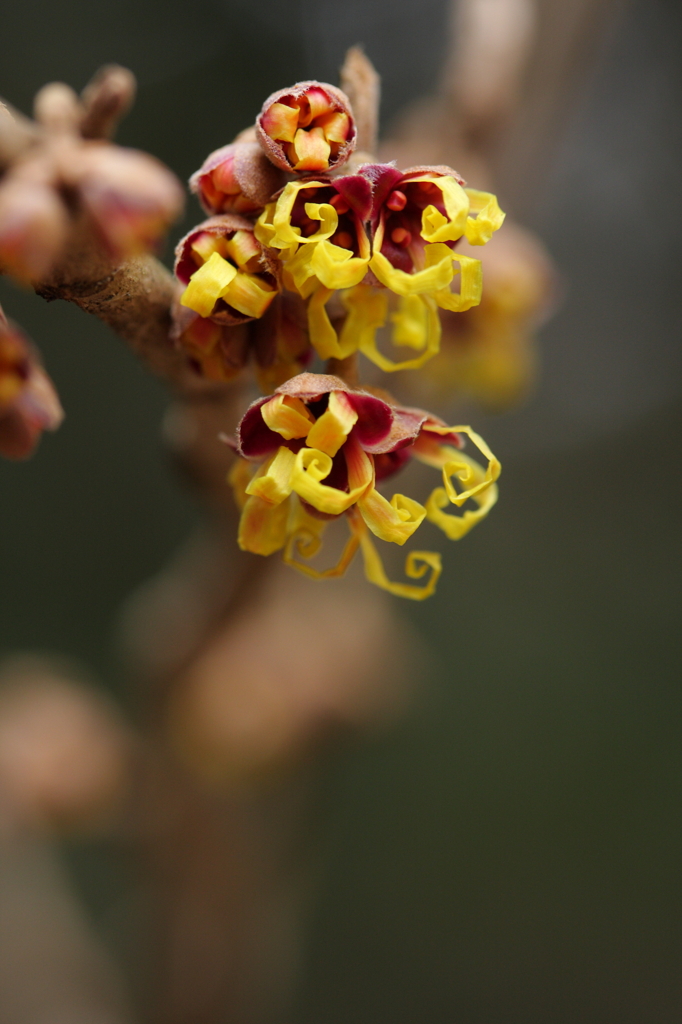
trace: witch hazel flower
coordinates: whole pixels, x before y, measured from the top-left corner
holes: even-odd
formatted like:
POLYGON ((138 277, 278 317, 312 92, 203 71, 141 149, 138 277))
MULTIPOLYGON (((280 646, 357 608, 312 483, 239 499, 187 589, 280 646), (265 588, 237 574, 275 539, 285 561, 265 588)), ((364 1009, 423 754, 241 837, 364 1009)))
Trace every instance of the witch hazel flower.
POLYGON ((454 251, 461 238, 476 246, 485 244, 505 220, 494 195, 469 189, 453 169, 442 167, 425 167, 402 171, 390 164, 365 164, 355 174, 331 179, 310 179, 288 183, 274 202, 268 204, 256 223, 256 235, 264 245, 277 251, 283 267, 283 284, 307 300, 311 342, 321 357, 342 359, 359 350, 384 371, 419 368, 438 351, 440 342, 439 308, 461 313, 481 302, 482 280, 480 260, 454 251), (390 319, 393 343, 419 352, 412 358, 396 362, 380 352, 377 343, 377 333, 390 319), (330 315, 326 304, 334 300, 338 309, 330 315), (458 274, 459 291, 451 288, 458 274), (342 323, 340 333, 332 320, 342 323))
POLYGON ((294 294, 281 294, 274 271, 280 270, 268 261, 255 237, 252 222, 235 214, 222 214, 208 219, 189 232, 176 247, 175 274, 183 289, 174 305, 172 337, 186 353, 197 372, 209 380, 230 381, 252 360, 262 389, 267 391, 304 369, 311 355, 303 303, 294 294))
POLYGON ((500 464, 482 439, 467 426, 451 427, 425 411, 398 406, 370 392, 351 388, 336 376, 302 373, 276 389, 273 395, 251 404, 238 427, 235 446, 240 457, 229 475, 241 513, 238 541, 242 549, 266 556, 282 549, 284 561, 316 579, 342 576, 359 548, 362 553, 367 580, 398 596, 419 600, 432 595, 442 568, 438 552, 411 551, 404 567, 408 578, 420 579, 429 574, 425 585, 389 581, 371 535, 402 546, 428 518, 452 540, 460 539, 487 514, 496 501, 500 464), (376 487, 399 471, 413 457, 442 472, 443 485, 434 489, 423 505, 411 497, 396 492, 389 501, 376 487), (351 534, 337 565, 321 571, 308 564, 321 548, 323 532, 330 521, 344 516, 351 534), (461 451, 466 435, 488 460, 485 468, 461 451), (451 505, 459 509, 472 499, 474 506, 457 515, 444 511, 451 505), (458 491, 454 478, 464 488, 458 491))

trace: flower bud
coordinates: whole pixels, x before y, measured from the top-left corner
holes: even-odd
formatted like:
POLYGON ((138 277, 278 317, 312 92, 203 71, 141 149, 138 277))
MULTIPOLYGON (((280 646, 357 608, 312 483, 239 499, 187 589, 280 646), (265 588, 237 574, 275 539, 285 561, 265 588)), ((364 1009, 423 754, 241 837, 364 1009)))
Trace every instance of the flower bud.
POLYGON ((233 325, 261 317, 274 299, 278 290, 275 278, 264 266, 261 245, 255 238, 252 223, 234 214, 223 214, 209 219, 196 227, 177 245, 176 252, 175 273, 181 283, 187 286, 179 302, 204 318, 211 317, 215 322, 224 325, 233 325))
POLYGON ((0 455, 12 459, 24 459, 32 454, 43 431, 57 429, 63 418, 63 411, 52 382, 43 369, 37 353, 16 325, 7 322, 3 315, 0 319, 0 455))
POLYGON ((199 170, 192 175, 189 182, 190 190, 197 195, 202 206, 210 215, 230 212, 247 215, 259 212, 284 183, 284 174, 270 162, 256 142, 237 142, 220 148, 209 155, 199 170))
POLYGON ((312 81, 300 83, 289 89, 281 90, 271 95, 265 102, 256 124, 257 135, 261 145, 271 161, 287 172, 316 173, 331 170, 344 164, 355 148, 357 132, 349 101, 345 93, 333 86, 312 81))
POLYGON ((46 183, 32 181, 15 173, 7 178, 0 187, 0 269, 23 282, 37 281, 45 277, 62 251, 68 231, 68 216, 65 206, 54 190, 46 183))
POLYGON ((155 248, 171 223, 179 216, 183 205, 182 188, 173 174, 158 161, 144 153, 97 142, 85 143, 70 174, 71 180, 78 189, 83 205, 114 258, 126 258, 155 248))

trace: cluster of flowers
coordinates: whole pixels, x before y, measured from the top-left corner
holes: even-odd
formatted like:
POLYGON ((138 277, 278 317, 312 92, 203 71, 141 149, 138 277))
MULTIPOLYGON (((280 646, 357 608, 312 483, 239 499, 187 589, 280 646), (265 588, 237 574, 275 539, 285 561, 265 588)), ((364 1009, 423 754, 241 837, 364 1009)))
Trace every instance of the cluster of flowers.
POLYGON ((481 302, 481 261, 456 250, 460 239, 477 246, 486 244, 505 219, 494 195, 470 189, 454 170, 444 166, 410 168, 353 160, 357 132, 349 100, 337 87, 306 81, 268 97, 254 127, 209 156, 189 184, 210 217, 187 234, 176 249, 175 273, 182 287, 174 313, 174 336, 200 374, 210 379, 230 380, 250 361, 265 397, 252 405, 242 420, 234 444, 239 456, 230 477, 242 513, 238 539, 242 548, 265 556, 282 549, 285 561, 318 578, 342 575, 358 548, 362 550, 367 578, 390 592, 417 599, 431 595, 442 567, 438 553, 411 552, 405 573, 416 580, 430 573, 424 586, 389 582, 370 534, 402 546, 426 517, 454 540, 464 535, 495 504, 500 466, 482 439, 468 427, 451 427, 426 412, 400 406, 382 392, 351 387, 338 376, 305 372, 315 354, 343 372, 344 361, 360 352, 384 372, 420 368, 440 350, 440 310, 461 314, 481 302), (424 505, 398 493, 389 501, 375 488, 413 457, 443 471, 443 486, 435 489, 424 505), (327 521, 345 516, 352 532, 337 566, 322 572, 303 562, 317 554, 327 521), (380 350, 377 335, 388 324, 393 345, 411 349, 410 358, 394 360, 380 350), (488 461, 485 469, 460 451, 468 435, 488 461), (461 509, 471 498, 472 504, 456 516, 443 511, 450 503, 461 509), (458 493, 453 476, 464 485, 458 493))

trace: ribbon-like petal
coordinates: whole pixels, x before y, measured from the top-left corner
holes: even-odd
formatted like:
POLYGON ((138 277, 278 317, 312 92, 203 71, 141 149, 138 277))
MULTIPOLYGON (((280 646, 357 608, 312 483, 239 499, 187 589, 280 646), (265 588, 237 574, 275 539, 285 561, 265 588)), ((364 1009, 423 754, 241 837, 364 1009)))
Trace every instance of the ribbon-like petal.
POLYGON ((207 261, 194 273, 180 299, 180 304, 193 310, 203 317, 209 317, 216 303, 227 291, 231 283, 237 275, 237 269, 215 251, 207 261))
POLYGON ((292 486, 292 477, 295 457, 291 450, 282 445, 275 456, 268 460, 245 488, 245 494, 256 496, 272 505, 278 505, 282 502, 291 494, 292 486))
POLYGON ((255 495, 250 495, 244 505, 239 523, 238 542, 240 549, 265 556, 270 555, 284 546, 287 537, 288 503, 284 502, 274 505, 255 495))
POLYGON ((307 437, 310 430, 315 421, 307 406, 297 397, 277 393, 273 398, 264 403, 260 408, 260 412, 267 427, 278 433, 286 440, 297 439, 307 437))
MULTIPOLYGON (((373 482, 373 473, 371 469, 357 486, 351 486, 349 493, 321 483, 332 471, 332 458, 321 450, 305 447, 297 453, 292 474, 292 489, 302 498, 319 511, 331 515, 339 515, 355 504, 373 482)), ((365 458, 369 463, 369 457, 363 452, 365 458)))
POLYGON ((369 535, 365 523, 357 516, 350 516, 351 527, 358 536, 363 556, 365 575, 367 580, 394 595, 414 600, 424 600, 433 594, 442 569, 441 555, 436 552, 413 551, 408 554, 405 566, 406 575, 413 579, 422 579, 430 568, 431 573, 424 587, 390 581, 386 575, 381 559, 369 535))
POLYGON ((346 440, 350 432, 358 419, 358 414, 349 401, 345 393, 341 391, 332 391, 329 395, 327 410, 316 420, 307 437, 307 445, 312 448, 316 448, 324 452, 331 457, 335 456, 346 440))
POLYGON ((390 502, 374 488, 357 502, 362 517, 369 528, 379 539, 401 545, 414 533, 423 521, 427 513, 426 508, 416 501, 402 494, 394 494, 390 502))
POLYGON ((501 227, 506 215, 501 211, 496 196, 490 193, 471 189, 465 189, 470 202, 470 209, 478 215, 474 218, 470 216, 466 220, 465 235, 468 242, 473 245, 482 245, 487 243, 495 232, 501 227))

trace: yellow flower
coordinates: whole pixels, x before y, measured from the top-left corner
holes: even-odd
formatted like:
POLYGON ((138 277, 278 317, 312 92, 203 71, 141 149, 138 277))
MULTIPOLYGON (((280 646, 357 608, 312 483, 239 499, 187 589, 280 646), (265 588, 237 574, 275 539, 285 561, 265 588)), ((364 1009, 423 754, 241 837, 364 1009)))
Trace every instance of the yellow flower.
POLYGON ((182 305, 204 318, 211 317, 218 324, 233 325, 262 317, 279 292, 274 277, 264 266, 261 246, 255 237, 252 223, 237 215, 224 214, 210 218, 195 228, 177 245, 176 252, 175 272, 179 281, 186 286, 180 300, 182 305))
POLYGON ((339 377, 303 373, 279 387, 272 396, 254 402, 241 421, 235 444, 240 457, 229 476, 242 511, 238 539, 242 549, 266 556, 283 549, 283 560, 316 579, 342 576, 359 547, 362 552, 368 580, 396 595, 419 600, 432 594, 441 570, 440 554, 413 550, 407 557, 406 575, 418 580, 431 570, 424 586, 389 581, 370 535, 402 546, 427 518, 452 539, 459 539, 486 515, 495 502, 500 465, 483 440, 468 427, 450 427, 424 411, 400 407, 365 391, 350 389, 339 377), (388 501, 375 485, 394 474, 411 456, 442 471, 443 486, 435 489, 424 504, 398 492, 388 501), (322 572, 306 563, 319 551, 326 523, 345 514, 351 533, 338 564, 322 572), (489 462, 485 469, 460 451, 464 435, 470 437, 489 462), (460 509, 471 499, 475 505, 456 516, 443 510, 451 504, 460 509), (464 486, 459 492, 453 480, 464 486))
POLYGON ((342 359, 359 350, 384 371, 419 368, 439 351, 440 339, 439 308, 461 313, 480 303, 482 287, 481 261, 452 249, 461 238, 475 245, 485 244, 505 219, 493 195, 464 188, 456 172, 441 168, 423 168, 403 173, 392 165, 365 164, 356 174, 337 178, 289 182, 276 201, 267 205, 256 226, 255 235, 263 245, 277 251, 282 262, 284 286, 308 301, 308 320, 311 342, 321 357, 342 359), (397 362, 380 352, 376 332, 391 321, 393 345, 411 347, 417 355, 397 362), (454 281, 459 283, 458 291, 451 290, 454 281), (330 316, 329 303, 337 307, 330 316), (398 303, 391 312, 389 301, 398 303))

